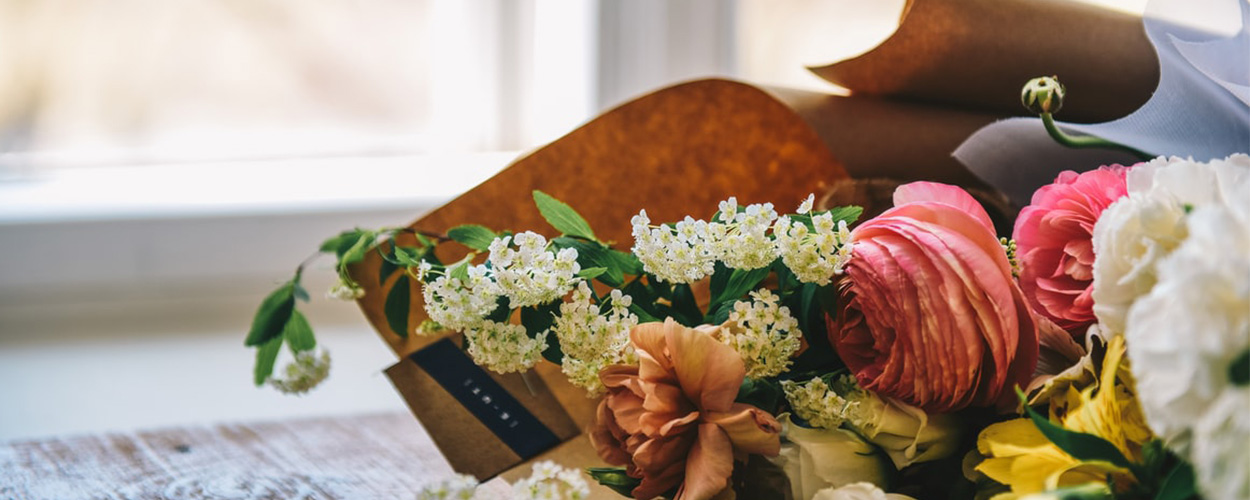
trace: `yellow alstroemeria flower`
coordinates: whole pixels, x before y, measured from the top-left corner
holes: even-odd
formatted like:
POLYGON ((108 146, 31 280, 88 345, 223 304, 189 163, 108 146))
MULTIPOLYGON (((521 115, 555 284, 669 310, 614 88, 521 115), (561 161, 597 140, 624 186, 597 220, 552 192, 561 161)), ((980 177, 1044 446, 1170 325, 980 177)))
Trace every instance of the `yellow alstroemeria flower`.
MULTIPOLYGON (((1137 482, 1128 470, 1103 462, 1088 462, 1075 459, 1061 450, 1040 432, 1030 419, 1022 418, 994 424, 983 430, 978 439, 978 452, 987 457, 974 469, 990 478, 1011 488, 1011 493, 994 497, 1005 498, 1091 483, 1108 484, 1108 477, 1113 478, 1117 488, 1126 488, 1137 482)), ((1122 336, 1115 336, 1108 344, 1097 383, 1081 390, 1070 388, 1065 393, 1054 396, 1050 403, 1052 421, 1070 430, 1096 435, 1115 445, 1132 462, 1142 462, 1141 446, 1153 437, 1146 425, 1124 362, 1124 342, 1122 336)))

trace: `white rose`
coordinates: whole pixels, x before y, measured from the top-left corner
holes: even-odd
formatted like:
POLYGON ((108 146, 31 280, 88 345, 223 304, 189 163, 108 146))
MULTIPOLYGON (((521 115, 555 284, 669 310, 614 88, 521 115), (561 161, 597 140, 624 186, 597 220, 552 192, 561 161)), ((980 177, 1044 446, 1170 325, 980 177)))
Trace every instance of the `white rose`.
POLYGON ((885 399, 870 393, 871 397, 861 400, 863 419, 850 422, 868 441, 880 447, 890 458, 898 470, 913 463, 936 460, 950 456, 957 450, 962 432, 959 420, 954 414, 929 415, 921 409, 892 400, 885 399))
POLYGON ((880 483, 886 479, 889 462, 880 452, 853 432, 845 429, 813 429, 794 425, 787 415, 781 419, 784 428, 784 439, 780 454, 771 460, 784 470, 790 482, 795 500, 809 500, 818 490, 864 481, 880 483))
POLYGON ((890 493, 886 493, 873 483, 863 482, 859 482, 836 488, 827 488, 819 491, 811 500, 914 500, 914 498, 906 495, 890 493))
POLYGON ((1137 299, 1150 291, 1157 281, 1157 264, 1185 240, 1189 232, 1186 221, 1186 212, 1199 207, 1213 205, 1229 205, 1232 200, 1244 199, 1243 191, 1250 173, 1250 157, 1241 154, 1203 164, 1178 158, 1161 158, 1133 167, 1127 174, 1128 194, 1107 208, 1096 222, 1093 233, 1093 244, 1095 256, 1093 288, 1094 312, 1102 325, 1115 335, 1125 330, 1129 309, 1137 299))

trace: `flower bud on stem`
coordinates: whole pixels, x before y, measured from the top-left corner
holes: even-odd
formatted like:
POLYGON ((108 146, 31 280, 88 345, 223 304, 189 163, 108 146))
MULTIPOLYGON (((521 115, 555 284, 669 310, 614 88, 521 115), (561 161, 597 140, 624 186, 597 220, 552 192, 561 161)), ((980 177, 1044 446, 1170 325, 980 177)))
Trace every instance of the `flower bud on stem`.
POLYGON ((1070 136, 1058 128, 1054 121, 1053 115, 1062 107, 1066 89, 1054 76, 1035 78, 1025 83, 1021 93, 1021 101, 1025 108, 1039 115, 1047 132, 1057 143, 1070 148, 1102 148, 1122 151, 1132 154, 1144 162, 1156 156, 1128 146, 1090 135, 1070 136))

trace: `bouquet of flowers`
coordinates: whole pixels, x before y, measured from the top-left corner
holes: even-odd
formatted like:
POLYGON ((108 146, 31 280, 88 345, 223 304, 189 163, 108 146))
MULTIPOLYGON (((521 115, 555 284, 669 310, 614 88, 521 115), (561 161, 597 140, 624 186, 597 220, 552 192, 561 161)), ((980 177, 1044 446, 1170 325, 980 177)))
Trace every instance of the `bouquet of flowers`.
MULTIPOLYGON (((983 204, 959 186, 923 181, 901 184, 892 193, 892 206, 869 218, 858 206, 831 206, 812 195, 791 211, 768 202, 741 204, 733 197, 679 220, 652 220, 644 208, 629 221, 633 241, 622 245, 602 240, 575 208, 537 189, 532 200, 553 231, 544 234, 466 223, 439 234, 406 228, 347 231, 326 241, 320 250, 336 256, 340 282, 330 295, 355 300, 365 293, 351 269, 373 252, 382 258, 381 278, 396 280, 385 300, 386 320, 396 333, 418 335, 460 332, 473 363, 496 373, 525 372, 549 363, 598 404, 588 436, 604 466, 584 470, 591 480, 638 499, 778 498, 815 499, 956 498, 1221 499, 1250 498, 1250 156, 1239 153, 1204 161, 1148 154, 1123 146, 1144 161, 1061 173, 1036 190, 1001 238, 983 204), (409 308, 418 302, 429 320, 409 326, 409 308)), ((245 343, 258 348, 256 380, 289 392, 305 392, 327 376, 329 362, 296 304, 307 299, 299 273, 264 300, 245 343), (296 355, 282 377, 273 376, 275 359, 284 344, 296 355)), ((589 493, 583 475, 545 462, 513 489, 522 498, 584 498, 589 493)), ((1069 146, 1110 145, 1092 136, 1071 139, 1051 118, 1062 103, 1063 87, 1049 78, 1027 84, 1023 103, 1040 115, 1050 136, 1069 146)), ((428 498, 472 498, 475 480, 465 476, 427 489, 428 498)))

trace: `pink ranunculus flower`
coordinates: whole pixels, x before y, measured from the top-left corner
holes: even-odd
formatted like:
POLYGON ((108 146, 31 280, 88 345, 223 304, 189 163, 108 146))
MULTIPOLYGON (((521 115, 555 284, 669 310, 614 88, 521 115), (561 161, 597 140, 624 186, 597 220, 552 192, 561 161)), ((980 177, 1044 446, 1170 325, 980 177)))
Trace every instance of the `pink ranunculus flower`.
POLYGON ((719 327, 686 328, 671 320, 639 325, 631 329, 631 338, 639 359, 639 365, 612 365, 601 371, 600 377, 608 392, 599 406, 596 421, 590 431, 590 437, 600 457, 610 464, 627 466, 627 474, 642 480, 632 493, 635 498, 652 499, 678 486, 675 500, 709 499, 728 487, 735 457, 744 458, 749 454, 777 455, 780 449, 780 425, 772 415, 753 406, 734 402, 745 375, 744 365, 738 353, 712 336, 719 327))
POLYGON ((1092 241, 1093 227, 1101 214, 1111 203, 1126 195, 1126 167, 1113 165, 1079 174, 1072 171, 1061 172, 1054 183, 1036 190, 1031 204, 1021 211, 1016 221, 1014 232, 1020 266, 1020 286, 1033 309, 1075 336, 1083 336, 1087 328, 1096 321, 1093 309, 1092 289, 1094 256, 1092 241))
POLYGON ((944 184, 917 182, 901 186, 894 192, 895 207, 851 231, 852 255, 841 283, 841 315, 830 323, 829 334, 832 345, 863 388, 933 413, 949 412, 970 406, 1016 407, 1013 386, 1027 386, 1038 358, 1037 327, 1029 307, 1012 277, 1010 265, 986 211, 962 189, 944 184))

